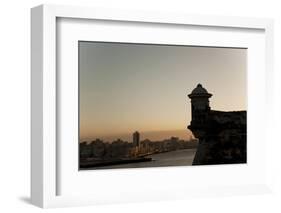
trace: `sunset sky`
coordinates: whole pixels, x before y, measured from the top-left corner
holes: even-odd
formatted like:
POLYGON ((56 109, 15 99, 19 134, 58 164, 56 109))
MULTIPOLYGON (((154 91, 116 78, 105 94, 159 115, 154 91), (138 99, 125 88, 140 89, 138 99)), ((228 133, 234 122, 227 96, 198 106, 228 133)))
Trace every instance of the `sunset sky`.
POLYGON ((247 88, 246 82, 247 78, 247 49, 218 48, 183 46, 154 45, 86 42, 79 42, 80 104, 80 141, 98 138, 110 141, 119 138, 131 141, 131 134, 137 130, 141 133, 141 139, 161 140, 174 135, 187 140, 191 136, 187 128, 191 118, 191 108, 190 101, 187 96, 200 82, 213 96, 210 100, 211 109, 227 111, 240 110, 246 110, 247 100, 246 92, 247 88))

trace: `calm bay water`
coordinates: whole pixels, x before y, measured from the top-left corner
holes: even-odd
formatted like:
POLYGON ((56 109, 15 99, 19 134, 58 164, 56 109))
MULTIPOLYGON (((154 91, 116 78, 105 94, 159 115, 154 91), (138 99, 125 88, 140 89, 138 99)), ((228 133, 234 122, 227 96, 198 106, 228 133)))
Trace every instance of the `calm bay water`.
POLYGON ((123 168, 139 168, 154 167, 175 166, 185 166, 192 165, 192 162, 196 152, 196 149, 186 149, 182 150, 178 150, 164 153, 150 155, 146 157, 150 157, 154 160, 153 161, 134 163, 133 163, 118 165, 100 167, 96 168, 98 169, 102 169, 123 168))

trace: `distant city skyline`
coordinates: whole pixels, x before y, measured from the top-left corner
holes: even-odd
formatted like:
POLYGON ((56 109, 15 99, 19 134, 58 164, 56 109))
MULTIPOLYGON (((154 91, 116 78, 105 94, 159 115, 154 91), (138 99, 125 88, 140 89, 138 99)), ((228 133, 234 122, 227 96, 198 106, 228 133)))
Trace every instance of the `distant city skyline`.
MULTIPOLYGON (((182 140, 186 140, 186 141, 191 139, 194 138, 194 137, 190 131, 191 130, 184 129, 182 130, 169 130, 157 131, 139 132, 140 134, 140 140, 142 141, 147 139, 151 141, 161 141, 166 139, 170 139, 172 137, 177 137, 182 140)), ((133 132, 129 133, 111 134, 100 135, 97 137, 91 137, 93 136, 87 137, 81 137, 80 142, 84 142, 85 141, 90 142, 96 139, 99 139, 104 141, 105 142, 112 142, 117 140, 120 139, 124 141, 131 142, 133 141, 133 132)))
POLYGON ((186 129, 191 119, 190 106, 190 101, 187 96, 200 82, 213 96, 210 100, 212 108, 225 111, 246 110, 247 102, 246 96, 247 92, 247 49, 220 48, 185 46, 151 45, 115 43, 79 42, 80 105, 80 141, 95 138, 108 139, 116 137, 127 141, 131 141, 131 136, 134 131, 140 131, 142 139, 159 140, 165 139, 169 135, 185 139, 190 138, 190 131, 186 129))

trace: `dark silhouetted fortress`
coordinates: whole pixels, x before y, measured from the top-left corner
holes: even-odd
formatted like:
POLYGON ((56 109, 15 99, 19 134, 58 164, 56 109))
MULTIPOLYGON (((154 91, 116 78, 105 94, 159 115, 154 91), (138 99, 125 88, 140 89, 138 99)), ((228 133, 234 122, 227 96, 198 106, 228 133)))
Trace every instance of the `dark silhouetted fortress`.
POLYGON ((246 111, 234 111, 228 112, 212 110, 209 105, 209 99, 213 96, 199 83, 196 88, 187 96, 191 99, 192 117, 191 123, 188 127, 193 133, 195 137, 199 139, 199 143, 195 157, 193 161, 193 165, 229 164, 236 163, 246 163, 247 149, 246 144, 247 139, 246 132, 247 127, 246 120, 246 111))

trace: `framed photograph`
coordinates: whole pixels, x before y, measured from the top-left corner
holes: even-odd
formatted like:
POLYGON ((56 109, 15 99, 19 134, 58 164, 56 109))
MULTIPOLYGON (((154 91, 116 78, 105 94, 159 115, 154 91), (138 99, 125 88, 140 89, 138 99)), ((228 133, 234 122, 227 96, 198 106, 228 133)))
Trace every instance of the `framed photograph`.
POLYGON ((125 202, 136 202, 148 200, 163 200, 205 196, 261 193, 270 192, 271 180, 268 152, 272 114, 270 109, 273 104, 271 93, 273 76, 272 53, 273 41, 272 36, 273 24, 271 19, 206 16, 200 15, 151 13, 146 11, 129 11, 62 6, 42 5, 31 10, 32 72, 32 132, 31 193, 32 203, 41 207, 53 207, 125 202))

